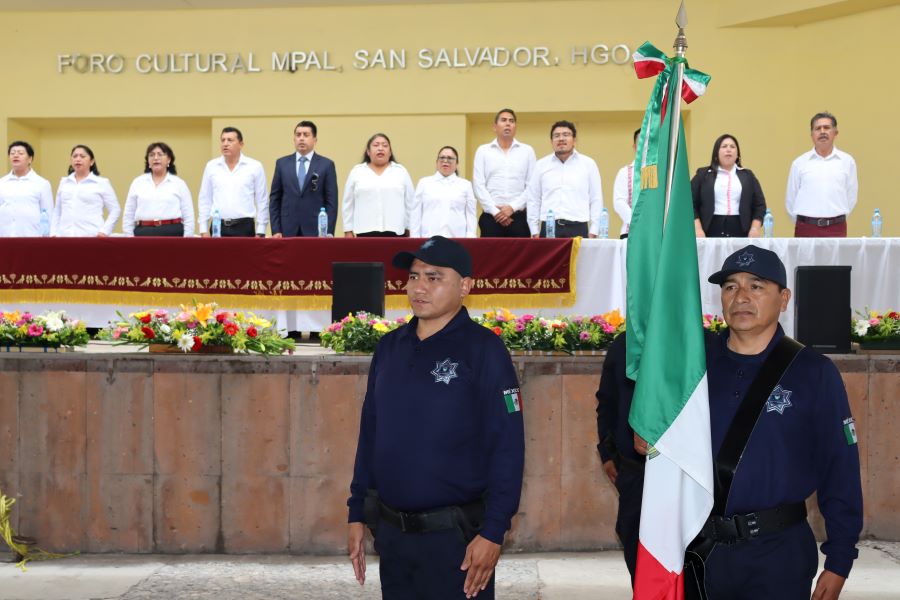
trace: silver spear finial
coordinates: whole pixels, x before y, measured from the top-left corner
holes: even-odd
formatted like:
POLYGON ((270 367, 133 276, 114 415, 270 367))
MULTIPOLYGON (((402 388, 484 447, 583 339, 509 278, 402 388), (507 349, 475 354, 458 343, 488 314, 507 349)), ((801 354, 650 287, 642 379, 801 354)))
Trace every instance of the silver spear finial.
POLYGON ((684 30, 688 23, 684 1, 682 0, 675 21, 679 29, 677 36, 674 43, 674 47, 677 56, 683 56, 686 48, 688 47, 684 30))

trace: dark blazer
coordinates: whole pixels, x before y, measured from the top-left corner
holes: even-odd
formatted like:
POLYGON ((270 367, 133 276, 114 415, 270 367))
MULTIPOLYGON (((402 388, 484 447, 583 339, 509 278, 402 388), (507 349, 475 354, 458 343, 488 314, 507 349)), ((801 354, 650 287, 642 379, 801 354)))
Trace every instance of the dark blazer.
POLYGON ((297 179, 297 164, 296 153, 277 159, 270 193, 269 202, 270 223, 272 234, 280 233, 285 237, 318 236, 318 217, 321 207, 325 206, 328 216, 328 232, 334 235, 338 202, 338 190, 335 166, 332 160, 318 154, 314 153, 307 170, 302 194, 297 179))
MULTIPOLYGON (((741 225, 744 235, 748 234, 753 220, 757 219, 761 222, 765 214, 766 202, 759 181, 749 169, 738 168, 737 175, 742 187, 741 197, 738 211, 741 225)), ((717 171, 708 166, 698 169, 691 182, 695 218, 700 218, 702 229, 706 234, 714 215, 715 205, 714 187, 717 171)))

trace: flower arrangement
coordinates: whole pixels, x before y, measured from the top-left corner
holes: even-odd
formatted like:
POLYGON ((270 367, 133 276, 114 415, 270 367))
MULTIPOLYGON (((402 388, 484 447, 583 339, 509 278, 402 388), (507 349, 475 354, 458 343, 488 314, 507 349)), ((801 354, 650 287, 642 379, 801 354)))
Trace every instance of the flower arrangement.
POLYGON ((572 352, 578 350, 596 350, 604 348, 620 333, 624 331, 625 321, 618 309, 601 315, 549 319, 529 314, 517 316, 504 308, 489 312, 474 320, 500 336, 507 348, 511 350, 572 352))
POLYGON ((351 352, 372 353, 383 335, 405 324, 411 320, 411 315, 399 318, 393 321, 361 311, 355 315, 349 314, 340 321, 330 324, 320 336, 320 344, 339 353, 351 352))
POLYGON ((900 313, 893 310, 880 313, 875 311, 857 312, 860 318, 852 320, 851 340, 864 343, 870 342, 900 341, 900 313))
POLYGON ((727 328, 727 324, 717 315, 707 314, 702 315, 702 321, 704 329, 714 333, 719 333, 727 328))
POLYGON ((222 346, 231 348, 234 352, 270 354, 292 353, 295 347, 294 340, 281 336, 273 323, 254 314, 221 310, 216 303, 196 303, 190 306, 181 305, 181 312, 173 313, 163 309, 149 309, 129 314, 127 318, 119 313, 120 321, 112 323, 98 334, 98 339, 116 341, 123 344, 138 344, 145 346, 152 344, 172 345, 185 353, 201 351, 203 347, 222 346))
POLYGON ((67 316, 64 311, 51 311, 41 315, 34 315, 29 312, 21 312, 17 311, 5 312, 0 311, 0 345, 9 346, 35 346, 42 347, 83 346, 87 344, 90 338, 84 323, 77 319, 73 319, 67 316))

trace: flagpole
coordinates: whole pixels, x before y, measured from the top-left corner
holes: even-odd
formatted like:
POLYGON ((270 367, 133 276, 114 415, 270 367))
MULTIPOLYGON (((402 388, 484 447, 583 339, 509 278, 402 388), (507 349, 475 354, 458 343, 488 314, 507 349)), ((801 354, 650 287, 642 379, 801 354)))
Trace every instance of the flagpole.
MULTIPOLYGON (((663 226, 665 227, 670 205, 673 177, 679 138, 682 96, 681 92, 685 67, 684 62, 677 62, 675 74, 667 93, 671 93, 672 100, 671 112, 668 160, 666 175, 665 205, 663 226)), ((683 58, 687 47, 687 43, 684 29, 687 25, 687 20, 684 0, 682 0, 676 19, 676 24, 679 30, 674 43, 674 48, 676 52, 676 57, 683 58)))

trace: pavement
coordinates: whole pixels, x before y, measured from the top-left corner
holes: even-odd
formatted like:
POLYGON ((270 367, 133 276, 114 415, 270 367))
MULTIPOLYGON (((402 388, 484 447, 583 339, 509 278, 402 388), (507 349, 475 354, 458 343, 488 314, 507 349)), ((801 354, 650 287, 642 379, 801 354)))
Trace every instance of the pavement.
MULTIPOLYGON (((377 574, 377 557, 368 557, 368 580, 362 588, 355 581, 346 557, 320 557, 277 555, 83 555, 50 561, 30 563, 26 572, 22 572, 11 563, 11 554, 0 554, 0 599, 7 600, 224 600, 371 599, 380 598, 377 574)), ((584 600, 631 598, 630 583, 620 550, 590 553, 504 554, 497 570, 497 600, 584 600)), ((867 541, 860 543, 860 554, 841 596, 842 600, 900 600, 900 542, 867 541)))

